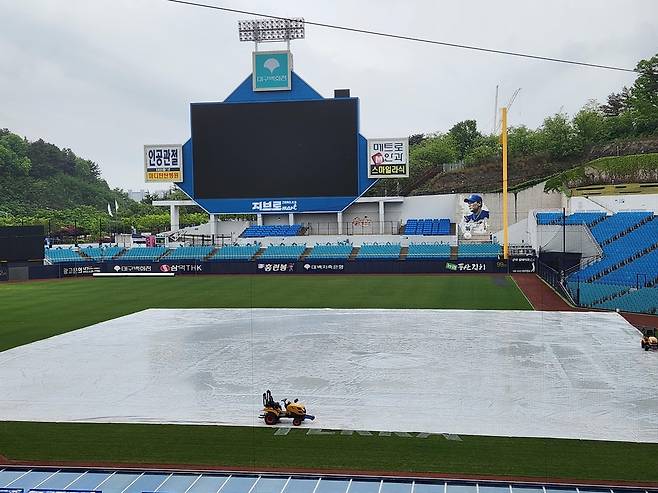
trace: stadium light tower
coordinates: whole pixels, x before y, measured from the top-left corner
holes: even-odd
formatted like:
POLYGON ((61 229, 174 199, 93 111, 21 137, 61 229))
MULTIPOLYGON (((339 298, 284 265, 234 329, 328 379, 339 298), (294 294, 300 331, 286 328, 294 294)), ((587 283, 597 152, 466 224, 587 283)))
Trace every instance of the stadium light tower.
POLYGON ((261 18, 257 19, 238 21, 240 41, 254 42, 257 52, 259 43, 270 42, 286 42, 288 51, 290 48, 290 41, 297 39, 304 39, 305 35, 305 24, 303 18, 261 18))

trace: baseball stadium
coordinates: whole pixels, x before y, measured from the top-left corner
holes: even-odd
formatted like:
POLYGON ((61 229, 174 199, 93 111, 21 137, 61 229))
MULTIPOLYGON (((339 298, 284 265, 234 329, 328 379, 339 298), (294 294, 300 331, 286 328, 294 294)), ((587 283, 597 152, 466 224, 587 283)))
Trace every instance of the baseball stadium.
MULTIPOLYGON (((43 225, 0 226, 0 493, 543 493, 658 492, 658 217, 658 185, 623 183, 550 189, 544 181, 508 188, 506 107, 501 112, 500 190, 410 196, 372 193, 377 182, 409 176, 409 138, 369 138, 360 133, 360 99, 344 88, 324 97, 293 70, 290 51, 263 51, 257 45, 281 34, 287 42, 303 36, 303 20, 241 22, 240 36, 255 44, 252 73, 221 102, 190 103, 190 134, 182 144, 144 146, 145 179, 173 182, 189 199, 154 201, 155 206, 169 208, 171 223, 166 232, 149 235, 116 233, 108 244, 52 245, 43 225), (207 223, 181 228, 180 209, 195 205, 207 212, 207 223)), ((656 162, 656 153, 637 158, 656 162)))

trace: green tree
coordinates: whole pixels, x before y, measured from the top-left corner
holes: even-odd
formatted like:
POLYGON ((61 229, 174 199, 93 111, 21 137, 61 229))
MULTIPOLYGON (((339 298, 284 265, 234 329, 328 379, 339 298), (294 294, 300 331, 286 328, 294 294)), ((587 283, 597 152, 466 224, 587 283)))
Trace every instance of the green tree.
POLYGON ((499 156, 501 148, 499 136, 495 135, 484 136, 480 135, 474 139, 471 147, 464 156, 464 163, 469 165, 481 163, 495 159, 499 156))
POLYGON ((420 144, 410 150, 411 171, 414 167, 419 168, 425 168, 429 166, 452 162, 455 162, 459 157, 459 152, 452 136, 448 134, 438 134, 425 140, 420 144))
POLYGON ((609 136, 608 124, 603 114, 598 105, 595 101, 590 101, 575 115, 572 121, 575 134, 575 148, 579 151, 585 151, 594 144, 607 140, 609 136))
POLYGON ((640 61, 635 69, 640 73, 630 91, 630 95, 628 99, 628 106, 634 120, 636 135, 649 135, 658 132, 658 54, 649 59, 640 61))
POLYGON ((539 133, 539 139, 541 150, 548 152, 551 158, 556 159, 563 159, 574 155, 577 151, 576 133, 566 114, 562 113, 557 113, 553 116, 545 119, 539 133))
POLYGON ((523 125, 516 127, 510 127, 508 131, 508 149, 510 157, 530 156, 537 153, 541 146, 538 133, 537 132, 523 125))
POLYGON ((627 87, 624 87, 621 92, 610 94, 607 99, 607 103, 600 106, 600 108, 604 116, 609 117, 616 117, 628 109, 629 91, 627 87))
POLYGON ((409 136, 409 144, 410 146, 414 146, 420 144, 426 139, 425 135, 421 133, 422 134, 414 134, 409 136))
POLYGON ((31 168, 31 162, 27 155, 27 143, 17 135, 9 133, 0 137, 0 172, 10 175, 28 175, 31 168))
POLYGON ((477 138, 482 136, 477 129, 477 124, 475 120, 466 120, 456 124, 449 130, 448 134, 453 138, 458 151, 458 155, 459 159, 463 159, 470 150, 474 147, 474 143, 477 138))

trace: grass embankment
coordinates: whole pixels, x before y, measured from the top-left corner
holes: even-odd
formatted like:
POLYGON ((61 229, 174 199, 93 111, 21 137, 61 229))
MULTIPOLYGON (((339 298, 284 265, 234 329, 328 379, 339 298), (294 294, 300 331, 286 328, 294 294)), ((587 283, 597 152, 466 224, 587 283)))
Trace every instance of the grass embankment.
POLYGON ((648 153, 632 155, 607 157, 600 158, 561 173, 547 180, 545 187, 545 192, 556 191, 567 193, 569 188, 591 185, 617 183, 635 183, 658 182, 658 153, 648 153))
POLYGON ((436 276, 292 276, 286 277, 264 276, 189 276, 170 278, 91 278, 22 283, 0 284, 0 351, 149 308, 249 308, 253 307, 300 308, 418 308, 493 309, 533 309, 511 279, 501 276, 460 275, 436 276))
POLYGON ((29 461, 112 462, 127 464, 167 464, 261 468, 339 469, 357 471, 395 471, 532 477, 541 480, 568 478, 581 480, 658 481, 658 468, 652 466, 658 453, 658 444, 646 444, 565 440, 462 436, 460 442, 433 435, 426 438, 393 436, 370 436, 330 434, 310 434, 304 429, 294 429, 284 436, 276 436, 273 429, 258 428, 166 425, 70 424, 26 423, 0 422, 0 452, 12 459, 29 461))

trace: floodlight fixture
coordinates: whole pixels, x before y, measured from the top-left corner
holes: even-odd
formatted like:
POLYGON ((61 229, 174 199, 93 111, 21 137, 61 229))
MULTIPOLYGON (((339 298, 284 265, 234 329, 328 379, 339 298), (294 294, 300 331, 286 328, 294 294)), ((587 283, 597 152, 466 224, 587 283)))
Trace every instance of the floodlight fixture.
POLYGON ((240 41, 248 41, 257 43, 268 42, 288 42, 295 39, 303 39, 305 36, 305 24, 303 18, 261 18, 257 19, 239 21, 239 35, 240 41))

